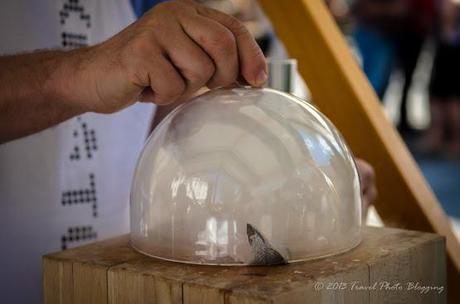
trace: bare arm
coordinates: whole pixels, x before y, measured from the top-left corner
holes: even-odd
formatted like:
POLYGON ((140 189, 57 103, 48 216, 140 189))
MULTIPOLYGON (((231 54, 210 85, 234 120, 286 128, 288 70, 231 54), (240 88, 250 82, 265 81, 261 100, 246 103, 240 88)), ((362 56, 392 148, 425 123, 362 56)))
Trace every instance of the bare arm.
POLYGON ((96 46, 70 51, 46 51, 14 56, 0 57, 0 143, 33 133, 85 112, 110 113, 126 108, 139 100, 163 105, 183 101, 205 85, 210 88, 232 84, 240 75, 253 86, 261 86, 267 77, 267 68, 263 54, 245 27, 234 18, 217 11, 199 5, 191 1, 182 1, 170 1, 156 6, 137 21, 106 41, 96 46))
POLYGON ((0 57, 0 143, 39 131, 63 121, 73 116, 83 113, 86 109, 73 102, 71 94, 72 90, 72 72, 78 67, 79 51, 66 52, 62 51, 44 51, 29 54, 0 57))

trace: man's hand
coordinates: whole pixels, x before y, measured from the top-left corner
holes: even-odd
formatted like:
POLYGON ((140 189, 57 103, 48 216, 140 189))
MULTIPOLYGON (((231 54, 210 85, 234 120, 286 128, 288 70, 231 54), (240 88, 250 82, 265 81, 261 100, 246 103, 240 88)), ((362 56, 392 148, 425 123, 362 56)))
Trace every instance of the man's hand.
POLYGON ((363 215, 366 215, 368 207, 373 203, 377 196, 377 189, 375 183, 375 175, 374 170, 370 164, 365 161, 361 159, 355 159, 360 179, 363 202, 363 215))
POLYGON ((170 1, 156 6, 141 18, 108 40, 95 46, 68 51, 46 51, 14 56, 0 56, 0 143, 42 130, 74 116, 87 112, 110 113, 123 109, 139 100, 162 105, 184 100, 203 86, 213 87, 229 85, 239 77, 254 86, 261 86, 267 78, 267 67, 263 54, 245 27, 234 18, 217 11, 204 7, 193 2, 185 1, 170 1))
POLYGON ((185 99, 203 86, 214 87, 229 85, 235 81, 240 74, 250 85, 261 86, 267 78, 267 68, 263 54, 245 27, 237 19, 212 9, 187 1, 171 1, 156 6, 140 19, 112 38, 88 51, 84 56, 88 57, 79 73, 85 88, 89 88, 88 96, 83 95, 80 101, 87 103, 85 107, 88 111, 103 112, 113 112, 125 107, 138 100, 152 102, 161 105, 185 99))

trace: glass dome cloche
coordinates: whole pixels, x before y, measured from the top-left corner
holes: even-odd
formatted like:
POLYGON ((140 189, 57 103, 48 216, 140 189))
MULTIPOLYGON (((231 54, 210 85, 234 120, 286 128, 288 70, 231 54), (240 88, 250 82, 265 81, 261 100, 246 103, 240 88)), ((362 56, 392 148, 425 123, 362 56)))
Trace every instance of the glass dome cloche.
POLYGON ((216 265, 272 265, 306 260, 341 253, 358 245, 361 239, 361 200, 359 178, 351 152, 333 124, 312 105, 291 95, 267 88, 260 89, 239 87, 212 90, 180 106, 168 115, 153 132, 147 142, 138 162, 133 182, 131 196, 131 244, 137 251, 156 258, 186 263, 216 265))

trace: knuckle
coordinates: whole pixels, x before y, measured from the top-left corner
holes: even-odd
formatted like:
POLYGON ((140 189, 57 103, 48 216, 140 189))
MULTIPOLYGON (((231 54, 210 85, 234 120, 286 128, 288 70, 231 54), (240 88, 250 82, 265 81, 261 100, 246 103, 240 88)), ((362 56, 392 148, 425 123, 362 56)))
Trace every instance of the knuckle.
POLYGON ((168 104, 173 102, 182 95, 186 88, 186 87, 183 81, 172 81, 166 86, 160 89, 156 92, 156 102, 160 104, 168 104))
POLYGON ((232 45, 236 43, 236 39, 233 32, 225 28, 220 34, 226 43, 230 44, 232 45))
POLYGON ((224 75, 223 74, 223 78, 221 84, 222 85, 224 86, 229 85, 235 82, 236 81, 238 76, 237 69, 235 69, 235 70, 231 72, 224 75))
POLYGON ((153 52, 154 52, 153 37, 148 37, 151 35, 145 34, 141 34, 134 38, 129 47, 128 50, 133 50, 131 51, 135 54, 130 54, 136 56, 139 58, 146 58, 151 57, 153 52))
POLYGON ((183 9, 184 3, 179 1, 168 1, 157 4, 152 10, 161 14, 175 14, 179 12, 183 9))
POLYGON ((228 24, 229 28, 231 28, 234 33, 236 37, 245 36, 251 36, 251 35, 245 25, 235 18, 230 16, 228 16, 229 20, 228 19, 228 24))
POLYGON ((171 82, 167 92, 169 96, 179 96, 185 91, 186 87, 185 83, 181 80, 176 80, 178 81, 171 82))
POLYGON ((220 47, 220 51, 224 53, 231 53, 236 50, 236 40, 232 33, 229 31, 223 31, 221 36, 219 45, 218 46, 220 47))
POLYGON ((156 57, 152 53, 151 49, 147 45, 139 44, 141 45, 134 46, 124 53, 123 57, 124 59, 120 61, 120 64, 127 76, 131 83, 144 86, 149 84, 149 65, 146 65, 146 62, 149 62, 147 58, 156 57))
POLYGON ((217 30, 209 35, 208 42, 210 46, 213 50, 215 52, 219 55, 225 56, 230 54, 235 51, 236 47, 236 42, 235 38, 231 32, 227 30, 217 30))
POLYGON ((202 63, 199 68, 200 69, 195 70, 192 73, 192 81, 196 81, 204 83, 208 81, 214 74, 215 72, 215 68, 214 64, 210 62, 205 62, 207 63, 202 63))
POLYGON ((209 79, 214 75, 215 71, 215 67, 213 63, 211 62, 205 62, 207 63, 203 63, 201 67, 201 70, 204 76, 205 80, 207 80, 209 79))
POLYGON ((213 63, 209 60, 210 61, 204 61, 198 64, 193 68, 190 68, 184 75, 191 87, 195 88, 195 87, 204 85, 214 74, 215 72, 215 67, 213 63))
POLYGON ((223 73, 217 78, 213 78, 212 85, 217 87, 222 86, 226 86, 231 84, 235 82, 237 78, 237 74, 236 72, 234 73, 223 73))
POLYGON ((126 73, 128 81, 128 82, 137 86, 141 86, 142 87, 150 85, 148 73, 149 72, 138 69, 134 67, 130 67, 126 73))

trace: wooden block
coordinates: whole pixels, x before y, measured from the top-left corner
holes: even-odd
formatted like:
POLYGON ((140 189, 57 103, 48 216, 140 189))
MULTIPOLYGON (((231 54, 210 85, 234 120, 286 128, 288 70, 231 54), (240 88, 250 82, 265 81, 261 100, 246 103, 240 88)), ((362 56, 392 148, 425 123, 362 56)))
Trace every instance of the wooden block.
POLYGON ((76 250, 68 250, 45 256, 43 259, 44 283, 44 299, 45 303, 59 304, 74 304, 107 303, 108 292, 107 289, 107 270, 110 266, 119 264, 132 259, 139 258, 140 254, 134 252, 128 244, 128 236, 123 236, 106 241, 80 247, 76 250))
POLYGON ((50 260, 46 255, 43 259, 44 282, 43 280, 44 288, 44 297, 45 303, 55 304, 62 303, 66 303, 73 304, 73 284, 72 267, 72 263, 67 261, 59 261, 54 258, 50 260))
POLYGON ((351 147, 356 156, 364 158, 375 167, 379 194, 376 208, 386 225, 409 229, 438 233, 446 237, 448 256, 448 275, 452 293, 457 292, 455 303, 460 303, 460 288, 454 288, 460 285, 460 246, 445 214, 400 137, 384 113, 381 104, 365 76, 357 64, 348 45, 322 0, 290 0, 286 1, 258 0, 271 21, 278 36, 283 42, 290 56, 297 59, 300 73, 305 80, 312 94, 313 100, 319 107, 339 129, 351 147))
POLYGON ((182 298, 183 287, 181 283, 159 277, 147 276, 138 273, 128 272, 121 267, 113 270, 109 272, 108 281, 108 286, 116 286, 116 288, 110 288, 109 293, 109 303, 115 304, 130 303, 155 304, 179 304, 183 303, 182 298), (131 292, 126 292, 128 290, 131 292))
POLYGON ((144 256, 129 248, 127 236, 101 242, 45 256, 43 264, 44 272, 45 303, 98 303, 105 304, 138 303, 145 304, 188 303, 220 303, 224 304, 235 303, 250 304, 273 303, 380 303, 404 300, 405 303, 446 303, 446 289, 444 239, 438 235, 395 229, 365 227, 363 242, 355 249, 343 254, 316 260, 271 267, 227 267, 191 265, 169 262, 144 256), (405 288, 411 281, 422 286, 432 286, 438 288, 444 288, 443 292, 430 291, 425 294, 405 288), (400 283, 404 288, 396 291, 383 288, 368 288, 374 284, 380 284, 387 281, 393 284, 400 283))
POLYGON ((73 303, 90 304, 107 303, 107 270, 105 266, 95 265, 91 263, 88 264, 84 263, 74 263, 72 268, 73 284, 73 303))
POLYGON ((224 304, 224 293, 222 290, 209 287, 198 284, 185 284, 183 287, 183 303, 186 304, 203 303, 207 303, 224 304))
POLYGON ((62 288, 61 284, 62 280, 61 275, 61 269, 62 265, 59 263, 55 263, 54 261, 50 260, 45 257, 43 260, 43 269, 44 273, 43 275, 44 279, 43 283, 44 287, 44 297, 46 303, 62 303, 61 296, 62 288))
POLYGON ((156 299, 155 303, 162 304, 167 304, 171 303, 175 304, 178 303, 182 303, 183 287, 181 283, 170 280, 166 280, 160 277, 156 277, 155 280, 156 299))

